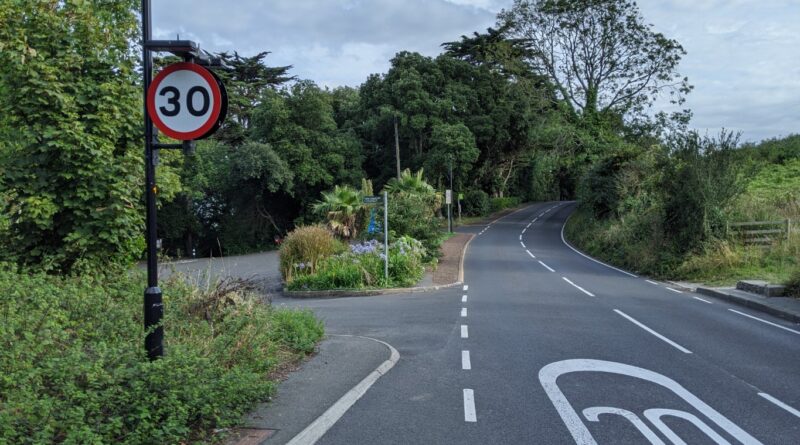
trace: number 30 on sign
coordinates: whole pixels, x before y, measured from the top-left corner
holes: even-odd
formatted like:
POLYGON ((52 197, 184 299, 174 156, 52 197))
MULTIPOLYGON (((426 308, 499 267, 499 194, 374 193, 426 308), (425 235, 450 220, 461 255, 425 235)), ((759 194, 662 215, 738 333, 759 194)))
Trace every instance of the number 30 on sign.
POLYGON ((201 66, 193 63, 185 62, 170 65, 163 69, 153 80, 147 93, 147 110, 155 126, 165 135, 178 140, 190 140, 201 139, 213 133, 224 120, 227 109, 227 96, 224 86, 212 72, 201 66))

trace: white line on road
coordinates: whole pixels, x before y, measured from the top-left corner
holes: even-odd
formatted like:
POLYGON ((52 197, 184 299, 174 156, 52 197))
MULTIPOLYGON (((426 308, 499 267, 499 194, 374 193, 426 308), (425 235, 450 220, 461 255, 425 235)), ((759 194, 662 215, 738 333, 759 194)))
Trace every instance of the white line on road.
POLYGON ((595 295, 581 287, 577 285, 565 277, 562 277, 564 280, 573 286, 589 296, 594 297, 595 297, 595 295))
POLYGON ((527 227, 523 229, 521 233, 524 234, 526 232, 527 228, 527 227))
POLYGON ((533 258, 536 258, 534 254, 533 254, 528 250, 526 248, 526 252, 533 258))
POLYGON ((468 350, 463 350, 462 353, 462 369, 465 370, 471 370, 471 366, 470 353, 468 350))
POLYGON ((781 329, 800 335, 800 331, 797 331, 780 325, 748 314, 729 308, 728 310, 741 315, 761 322, 781 329))
POLYGON ((461 317, 467 317, 467 308, 462 308, 460 313, 461 317))
POLYGON ((461 299, 462 302, 467 302, 468 297, 465 293, 462 297, 462 301, 461 299))
POLYGON ((758 393, 758 395, 765 399, 782 408, 797 417, 800 417, 800 412, 796 409, 765 393, 758 393))
POLYGON ((521 240, 520 242, 521 246, 524 248, 526 248, 526 246, 521 240))
POLYGON ((531 221, 531 223, 535 223, 538 219, 538 218, 539 217, 535 218, 531 221))
POLYGON ((654 281, 648 280, 646 279, 645 281, 651 284, 655 285, 659 285, 660 284, 654 281))
POLYGON ((466 325, 461 325, 461 338, 468 338, 468 326, 466 325))
POLYGON ((463 288, 464 291, 467 291, 468 289, 468 285, 464 285, 463 288))
POLYGON ((527 224, 526 229, 529 228, 530 228, 531 224, 532 223, 528 223, 528 226, 527 224))
POLYGON ((684 292, 668 287, 666 287, 667 290, 677 293, 682 293, 684 292))
POLYGON ((555 272, 555 271, 543 262, 540 260, 537 261, 540 263, 540 264, 551 272, 555 272))
POLYGON ((694 299, 701 301, 708 304, 713 304, 712 302, 699 297, 693 296, 694 299))
POLYGON ((519 235, 519 239, 522 240, 522 235, 519 235))
POLYGON ((614 309, 615 312, 627 319, 641 328, 665 342, 669 344, 684 353, 691 354, 692 352, 671 340, 667 338, 646 326, 618 309, 614 309))
POLYGON ((636 275, 607 264, 603 262, 593 258, 581 252, 573 247, 565 240, 564 233, 564 229, 566 225, 566 221, 562 226, 561 233, 561 238, 563 243, 572 250, 582 256, 594 262, 605 266, 612 269, 629 276, 636 278, 639 276, 636 275))
POLYGON ((465 422, 477 422, 476 413, 474 399, 474 393, 472 389, 463 389, 464 407, 464 412, 465 422))

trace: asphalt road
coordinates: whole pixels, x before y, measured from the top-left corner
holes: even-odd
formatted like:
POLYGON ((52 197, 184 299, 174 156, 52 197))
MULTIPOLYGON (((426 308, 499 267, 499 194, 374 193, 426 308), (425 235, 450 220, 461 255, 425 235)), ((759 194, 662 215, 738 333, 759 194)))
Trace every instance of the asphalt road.
POLYGON ((553 202, 533 205, 474 231, 480 234, 470 244, 465 263, 466 287, 433 293, 325 300, 274 300, 278 304, 312 308, 325 322, 329 333, 363 335, 386 341, 400 351, 400 362, 365 394, 318 442, 326 444, 702 444, 800 444, 800 326, 706 297, 685 292, 605 266, 572 250, 562 239, 562 228, 574 204, 553 202))

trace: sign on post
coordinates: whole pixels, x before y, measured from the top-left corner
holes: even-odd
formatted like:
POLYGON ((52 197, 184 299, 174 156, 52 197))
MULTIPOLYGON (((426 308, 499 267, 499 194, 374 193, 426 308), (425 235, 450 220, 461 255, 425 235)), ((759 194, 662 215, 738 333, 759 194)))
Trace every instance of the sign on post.
POLYGON ((445 195, 445 204, 452 204, 452 190, 448 189, 447 188, 445 195))
POLYGON ((363 203, 366 204, 375 204, 380 203, 383 201, 383 197, 379 196, 364 196, 363 199, 363 203))
POLYGON ((227 111, 227 96, 224 86, 211 71, 195 63, 182 62, 167 66, 153 79, 147 94, 147 106, 148 114, 157 128, 166 135, 176 140, 190 140, 201 139, 214 133, 224 118, 227 111))

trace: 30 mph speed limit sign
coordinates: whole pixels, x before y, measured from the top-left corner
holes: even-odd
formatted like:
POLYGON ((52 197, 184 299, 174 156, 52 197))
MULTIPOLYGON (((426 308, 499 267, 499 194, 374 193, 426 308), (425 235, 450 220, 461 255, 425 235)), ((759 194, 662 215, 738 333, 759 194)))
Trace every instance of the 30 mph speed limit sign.
POLYGON ((164 68, 153 80, 148 91, 147 100, 148 113, 156 127, 167 136, 179 140, 188 140, 201 139, 213 133, 218 128, 225 116, 227 109, 227 96, 223 85, 212 72, 201 66, 193 63, 185 62, 170 65, 164 68))

